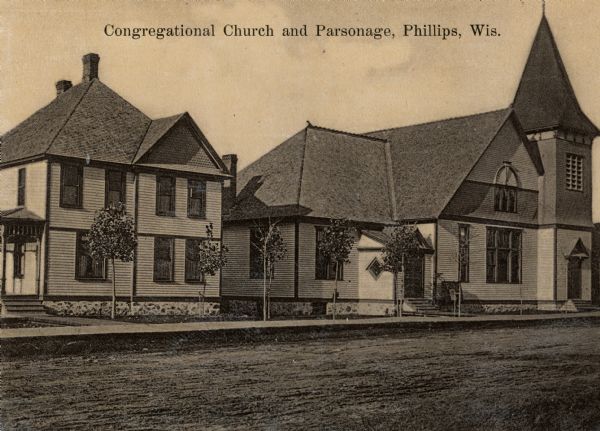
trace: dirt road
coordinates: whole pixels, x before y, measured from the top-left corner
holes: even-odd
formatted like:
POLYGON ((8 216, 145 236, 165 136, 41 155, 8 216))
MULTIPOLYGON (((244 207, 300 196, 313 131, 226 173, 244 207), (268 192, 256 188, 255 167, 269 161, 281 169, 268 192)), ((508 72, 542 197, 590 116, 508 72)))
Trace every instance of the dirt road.
POLYGON ((112 353, 28 359, 6 359, 1 366, 0 398, 2 430, 67 429, 109 430, 142 429, 158 430, 239 429, 299 430, 312 429, 462 429, 503 430, 600 429, 600 325, 574 324, 567 326, 556 325, 539 327, 390 335, 354 339, 275 343, 180 351, 112 353))

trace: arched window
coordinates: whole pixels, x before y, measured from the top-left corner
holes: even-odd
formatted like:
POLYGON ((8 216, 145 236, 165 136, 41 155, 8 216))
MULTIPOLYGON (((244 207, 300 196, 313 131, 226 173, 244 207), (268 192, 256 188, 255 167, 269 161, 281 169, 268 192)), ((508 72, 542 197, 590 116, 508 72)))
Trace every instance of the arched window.
POLYGON ((517 211, 517 191, 519 187, 519 178, 509 162, 504 162, 503 166, 497 171, 495 179, 495 194, 494 207, 496 211, 516 213, 517 211))

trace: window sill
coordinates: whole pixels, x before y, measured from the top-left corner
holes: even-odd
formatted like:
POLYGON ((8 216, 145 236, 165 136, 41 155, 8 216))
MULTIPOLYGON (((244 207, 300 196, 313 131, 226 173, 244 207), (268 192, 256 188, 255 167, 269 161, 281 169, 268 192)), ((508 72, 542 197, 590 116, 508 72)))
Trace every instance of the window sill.
POLYGON ((204 283, 204 281, 187 280, 185 280, 186 285, 187 284, 194 285, 203 285, 204 283))
POLYGON ((157 213, 154 215, 161 217, 170 217, 174 218, 175 217, 175 213, 157 213))
POLYGON ((83 208, 83 206, 82 205, 78 206, 73 206, 60 203, 60 208, 67 209, 75 209, 82 210, 83 208))
POLYGON ((106 278, 86 278, 76 277, 75 280, 81 282, 87 282, 85 283, 92 282, 107 282, 111 281, 106 278))
POLYGON ((155 283, 164 284, 176 284, 175 280, 159 280, 153 279, 154 284, 155 283))
POLYGON ((189 215, 188 213, 187 218, 195 220, 204 221, 208 220, 207 219, 206 216, 199 216, 189 215))

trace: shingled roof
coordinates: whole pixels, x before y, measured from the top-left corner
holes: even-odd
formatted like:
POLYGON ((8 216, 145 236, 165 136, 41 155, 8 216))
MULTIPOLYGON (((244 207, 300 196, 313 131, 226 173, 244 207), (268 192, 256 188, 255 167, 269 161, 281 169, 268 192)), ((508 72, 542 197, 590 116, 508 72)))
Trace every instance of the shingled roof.
POLYGON ((386 155, 386 141, 377 138, 343 132, 310 125, 241 171, 238 177, 238 200, 227 219, 246 219, 270 216, 305 215, 314 217, 333 218, 345 217, 366 222, 391 222, 393 218, 386 155))
POLYGON ((369 135, 389 140, 390 146, 396 205, 396 220, 437 218, 472 168, 512 113, 511 108, 473 115, 373 132, 369 135))
POLYGON ((525 131, 531 132, 559 128, 576 131, 589 135, 598 135, 598 129, 583 112, 579 105, 548 22, 545 16, 543 16, 536 34, 514 101, 514 107, 525 131))
MULTIPOLYGON (((238 199, 229 216, 230 221, 271 216, 296 215, 331 218, 345 217, 355 221, 389 223, 398 220, 432 219, 438 217, 500 129, 511 117, 517 121, 511 108, 474 115, 374 132, 364 135, 358 135, 316 127, 310 125, 240 172, 238 180, 238 199)), ((523 143, 527 144, 526 136, 522 134, 523 143)), ((539 159, 536 165, 542 168, 539 159)))
MULTIPOLYGON (((192 129, 209 155, 211 166, 204 166, 202 171, 217 175, 225 174, 226 169, 221 160, 189 115, 185 113, 165 118, 152 120, 139 110, 103 83, 97 78, 92 78, 65 90, 47 105, 36 112, 0 138, 0 165, 21 160, 50 155, 72 157, 97 161, 127 164, 135 164, 164 137, 179 120, 185 119, 187 127, 192 129)), ((172 165, 164 168, 170 169, 194 171, 194 167, 172 165)))

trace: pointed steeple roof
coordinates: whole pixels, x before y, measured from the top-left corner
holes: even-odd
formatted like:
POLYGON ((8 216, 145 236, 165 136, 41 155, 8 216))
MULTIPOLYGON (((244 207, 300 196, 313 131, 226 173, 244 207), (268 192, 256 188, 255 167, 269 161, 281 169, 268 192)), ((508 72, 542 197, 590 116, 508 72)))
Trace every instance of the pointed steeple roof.
POLYGON ((559 52, 548 22, 544 14, 538 28, 514 101, 513 105, 525 131, 529 132, 548 129, 561 128, 575 131, 589 135, 598 135, 598 129, 581 110, 559 52))

